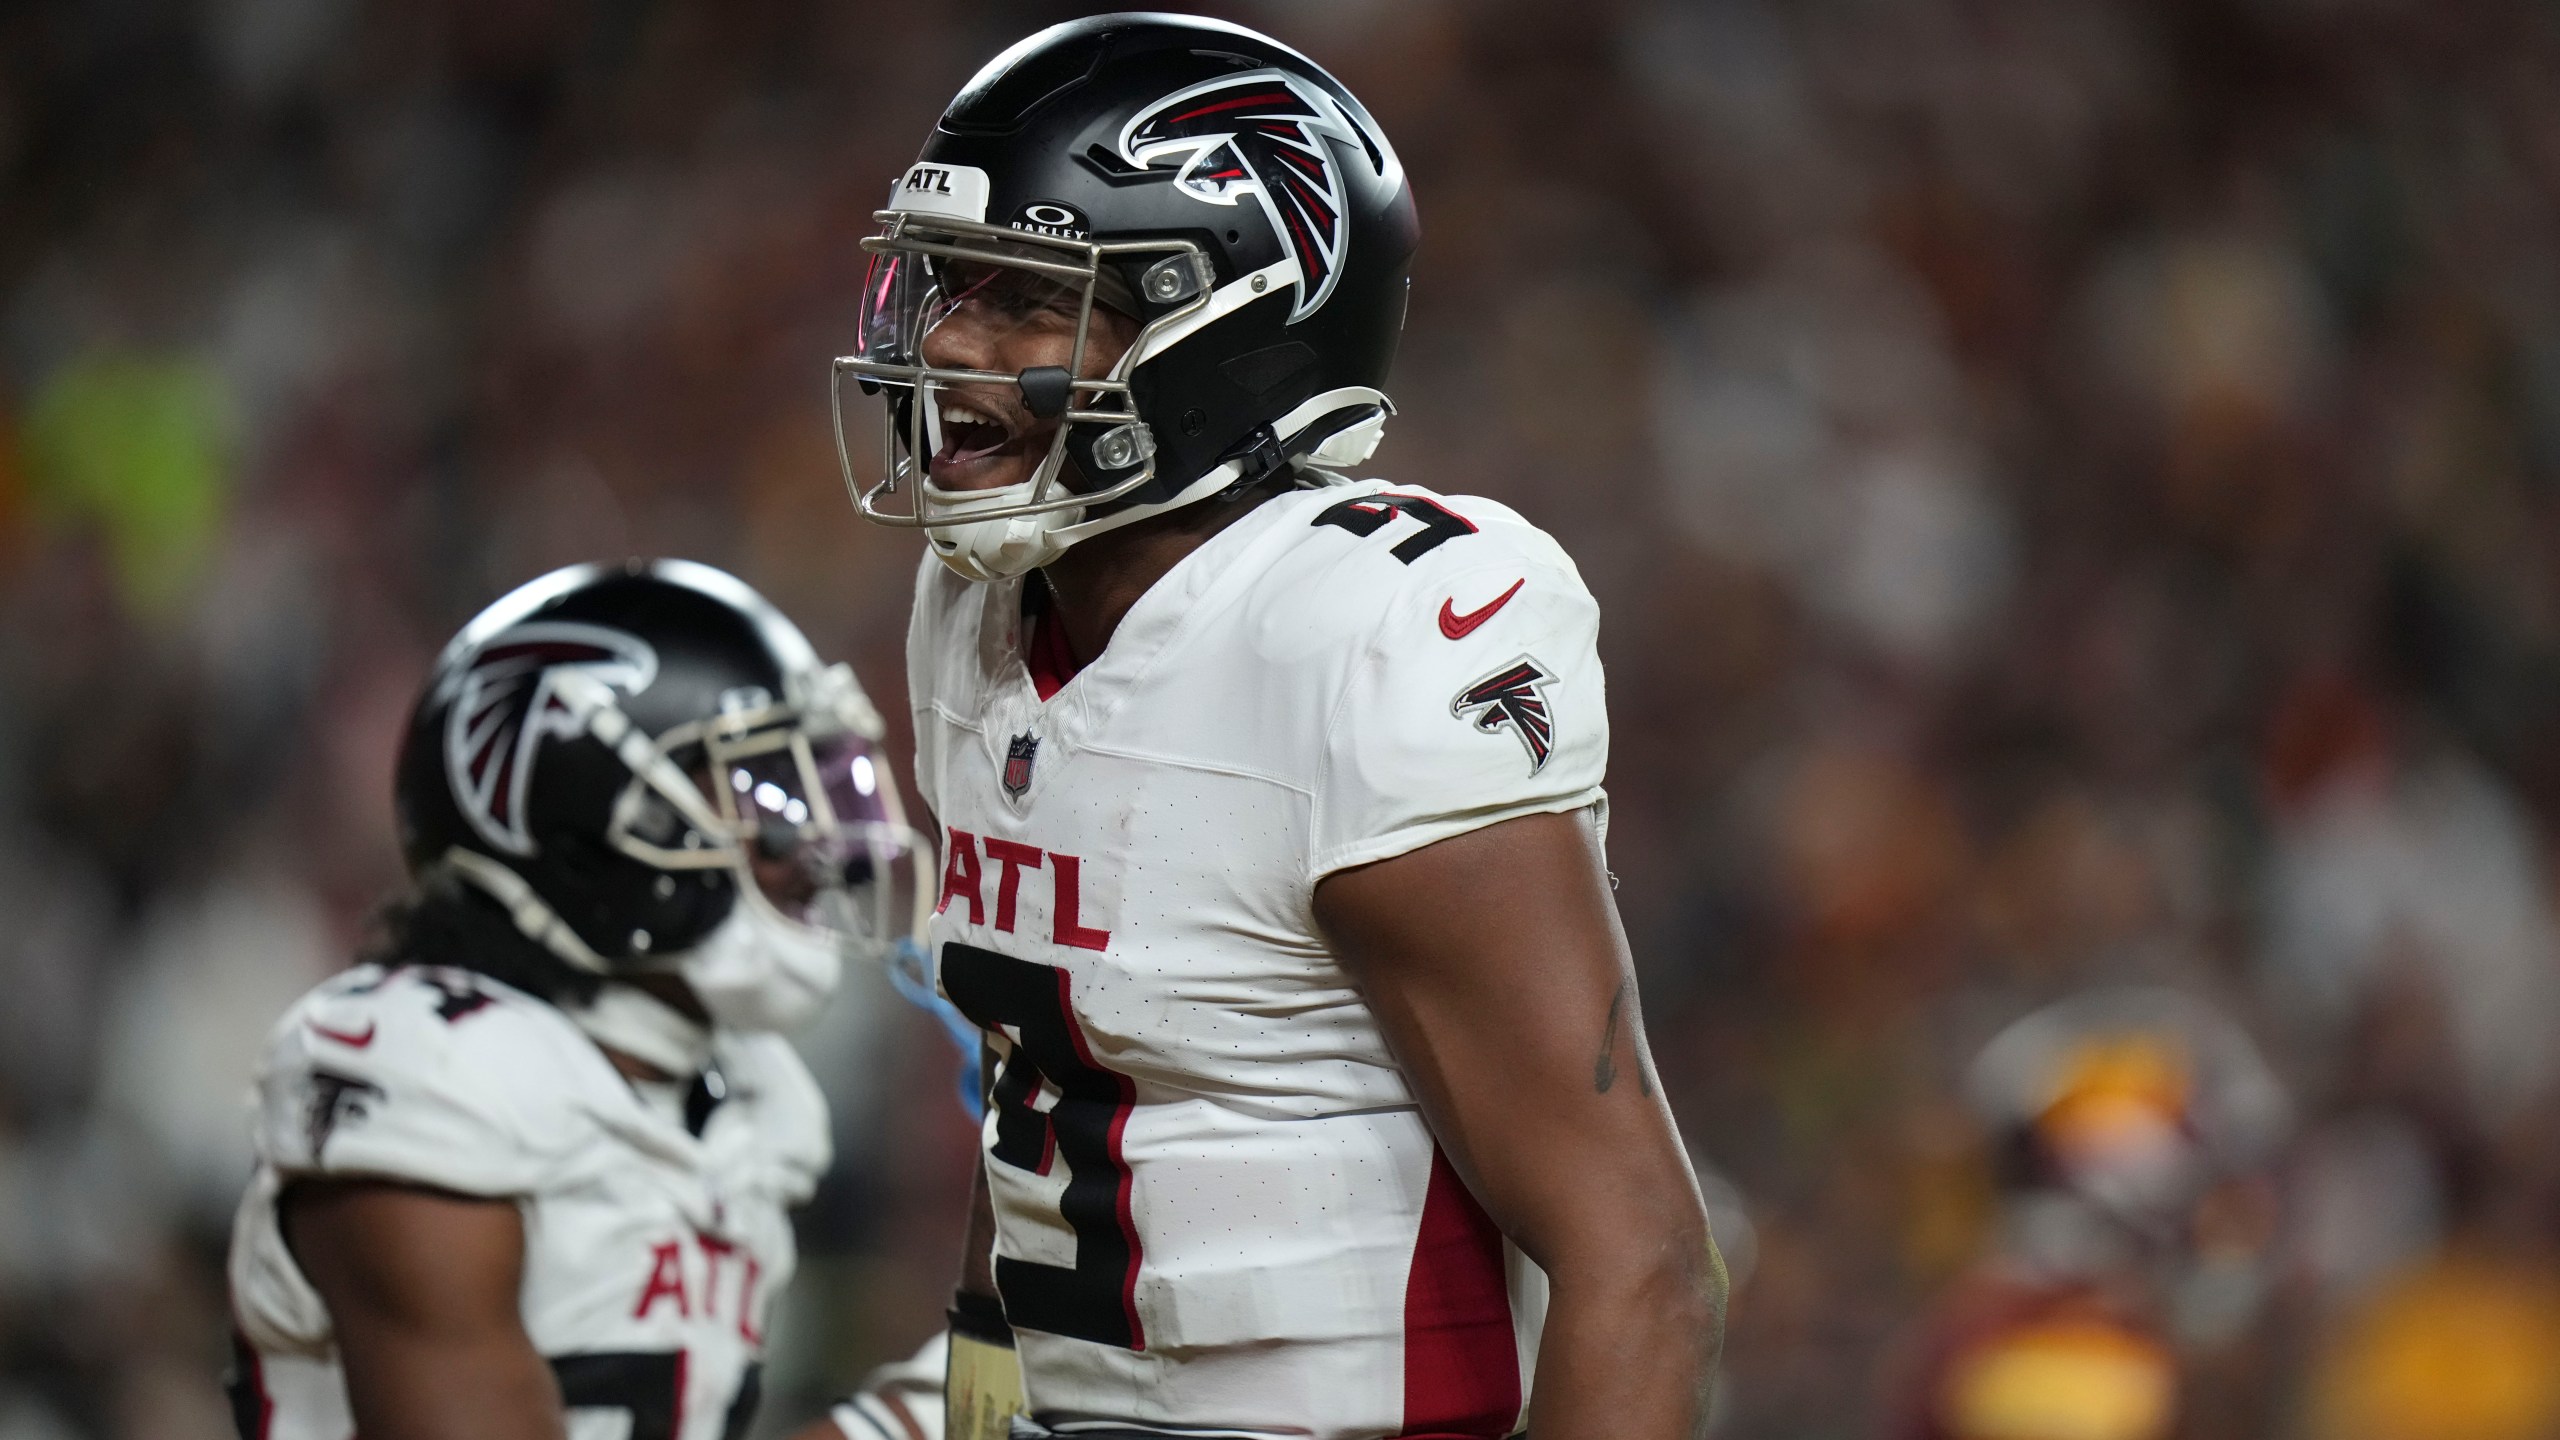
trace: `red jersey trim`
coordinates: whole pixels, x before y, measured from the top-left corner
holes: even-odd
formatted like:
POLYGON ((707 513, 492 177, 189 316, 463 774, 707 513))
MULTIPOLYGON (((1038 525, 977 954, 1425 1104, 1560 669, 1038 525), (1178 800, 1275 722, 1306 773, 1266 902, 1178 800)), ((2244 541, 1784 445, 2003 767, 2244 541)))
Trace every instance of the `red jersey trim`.
MULTIPOLYGON (((1106 1152, 1115 1176, 1115 1216, 1128 1250, 1128 1259, 1119 1289, 1132 1351, 1144 1352, 1146 1348, 1145 1331, 1136 1300, 1136 1288, 1143 1257, 1143 1245, 1134 1217, 1133 1199, 1134 1175, 1124 1157, 1125 1130, 1134 1108, 1134 1084, 1130 1077, 1097 1063, 1076 1020, 1069 973, 1061 967, 1056 972, 1060 1015, 1066 1017, 1065 1032, 1080 1062, 1094 1072, 1112 1077, 1119 1097, 1107 1129, 1106 1152)), ((1049 1136, 1054 1144, 1054 1125, 1049 1136)))
POLYGON ((1025 662, 1039 699, 1044 702, 1050 699, 1083 668, 1068 643, 1064 627, 1050 613, 1025 618, 1029 629, 1025 646, 1025 662))
POLYGON ((1407 1440, 1501 1440, 1514 1432, 1522 1405, 1522 1387, 1502 1235, 1436 1146, 1406 1289, 1403 1437, 1407 1440))
POLYGON ((231 1335, 233 1365, 228 1394, 235 1427, 243 1440, 269 1440, 273 1428, 274 1400, 266 1385, 262 1355, 236 1326, 231 1335))

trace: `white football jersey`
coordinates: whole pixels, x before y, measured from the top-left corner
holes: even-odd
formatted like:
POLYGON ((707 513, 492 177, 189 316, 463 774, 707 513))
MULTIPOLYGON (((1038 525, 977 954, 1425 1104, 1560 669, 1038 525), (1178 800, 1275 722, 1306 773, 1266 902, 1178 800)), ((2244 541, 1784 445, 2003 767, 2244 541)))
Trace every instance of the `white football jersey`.
POLYGON ((527 1334, 560 1381, 571 1440, 735 1440, 755 1409, 765 1322, 797 1259, 786 1208, 807 1199, 831 1155, 824 1098, 789 1043, 772 1035, 718 1035, 713 1056, 727 1093, 697 1137, 686 1129, 674 1086, 634 1087, 560 1009, 483 976, 444 967, 366 965, 323 982, 288 1011, 272 1033, 256 1086, 255 1147, 261 1164, 236 1216, 228 1271, 238 1327, 232 1400, 244 1440, 347 1440, 355 1433, 326 1307, 283 1244, 276 1203, 280 1186, 299 1176, 378 1177, 517 1202, 525 1231, 522 1313, 527 1334))
POLYGON ((1543 1279, 1511 1250, 1440 1153, 1366 1003, 1330 953, 1311 912, 1318 880, 1511 817, 1598 805, 1608 743, 1595 604, 1561 548, 1499 503, 1368 482, 1279 496, 1211 538, 1138 599, 1101 655, 1044 702, 1024 661, 1023 581, 972 584, 925 560, 908 650, 922 792, 944 825, 945 861, 932 937, 940 989, 987 1031, 998 1057, 983 1138, 997 1228, 995 1268, 1036 1418, 1058 1430, 1119 1425, 1251 1437, 1509 1436, 1519 1425, 1544 1308, 1543 1279))

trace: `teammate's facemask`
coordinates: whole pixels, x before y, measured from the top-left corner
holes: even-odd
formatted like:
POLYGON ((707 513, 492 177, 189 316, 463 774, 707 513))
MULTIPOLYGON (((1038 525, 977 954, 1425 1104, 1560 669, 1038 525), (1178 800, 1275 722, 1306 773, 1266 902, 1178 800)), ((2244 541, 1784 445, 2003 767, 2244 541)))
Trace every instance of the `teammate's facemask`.
POLYGON ((930 910, 925 870, 930 845, 907 824, 865 723, 869 710, 845 665, 794 678, 804 694, 779 699, 756 688, 724 694, 713 717, 672 728, 625 758, 632 771, 607 828, 608 844, 662 871, 728 869, 738 878, 738 911, 691 953, 668 957, 668 967, 692 982, 715 1016, 742 1028, 781 1029, 813 1007, 795 998, 813 990, 822 1001, 834 974, 818 982, 817 955, 883 961, 900 938, 920 933, 930 910), (724 998, 769 983, 770 994, 724 998))
POLYGON ((1132 502, 1156 477, 1157 437, 1137 412, 1127 379, 1136 366, 1181 340, 1207 316, 1214 272, 1199 245, 1179 238, 1094 243, 915 212, 886 209, 876 214, 883 232, 861 242, 870 255, 855 354, 835 359, 831 379, 836 441, 845 482, 863 516, 879 523, 928 531, 938 554, 963 575, 980 580, 1017 575, 1043 564, 1078 540, 1190 502, 1231 482, 1233 474, 1214 471, 1167 500, 1132 502), (1008 372, 933 366, 924 361, 925 342, 937 327, 965 310, 997 342, 1035 326, 1073 329, 1067 364, 1008 372), (980 491, 943 489, 931 481, 934 458, 970 458, 1031 440, 1051 425, 1047 447, 1028 478, 980 491), (876 473, 863 478, 847 438, 842 381, 847 374, 888 402, 876 473), (1133 314, 1129 275, 1150 308, 1167 306, 1108 369, 1089 376, 1097 305, 1133 314), (905 491, 905 509, 891 508, 887 498, 905 491), (983 421, 953 422, 957 413, 975 413, 983 421))

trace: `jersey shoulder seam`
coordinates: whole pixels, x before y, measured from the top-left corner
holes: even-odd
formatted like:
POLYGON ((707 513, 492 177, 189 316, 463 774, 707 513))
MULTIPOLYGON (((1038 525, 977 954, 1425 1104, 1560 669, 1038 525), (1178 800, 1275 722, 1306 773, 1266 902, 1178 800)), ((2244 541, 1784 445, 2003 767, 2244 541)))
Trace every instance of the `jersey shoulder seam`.
POLYGON ((1083 752, 1204 773, 1218 774, 1262 782, 1312 798, 1315 792, 1308 787, 1266 771, 1185 758, 1133 747, 1098 744, 1086 744, 1075 747, 1083 752))
MULTIPOLYGON (((1305 850, 1302 855, 1302 879, 1311 886, 1317 878, 1317 851, 1323 831, 1325 802, 1334 756, 1334 738, 1355 686, 1347 669, 1318 742, 1315 785, 1310 797, 1310 813, 1305 850)), ((1355 654, 1355 666, 1376 651, 1383 630, 1394 613, 1393 605, 1381 606, 1355 654)))
POLYGON ((964 715, 940 698, 936 698, 929 705, 919 708, 929 711, 959 728, 975 733, 984 734, 983 724, 964 715))
MULTIPOLYGON (((387 966, 380 986, 404 983, 412 969, 454 970, 469 977, 474 990, 489 999, 485 1011, 447 1020, 428 1012, 425 998, 374 992, 326 999, 359 1002, 358 1014, 369 1013, 401 1038, 379 1053, 351 1066, 431 1087, 453 1105, 505 1120, 503 1130, 520 1149, 535 1123, 524 1101, 528 1094, 556 1092, 556 1086, 525 1087, 499 1080, 487 1066, 470 1063, 475 1056, 491 1049, 521 1059, 539 1055, 538 1065, 575 1067, 586 1058, 568 1047, 593 1045, 555 1005, 491 977, 456 967, 387 966)), ((317 1024, 311 1006, 324 998, 316 986, 292 1010, 307 1025, 317 1024)), ((310 1069, 328 1063, 322 1056, 309 1056, 292 1068, 310 1069)), ((288 1057, 271 1043, 270 1065, 288 1057)))

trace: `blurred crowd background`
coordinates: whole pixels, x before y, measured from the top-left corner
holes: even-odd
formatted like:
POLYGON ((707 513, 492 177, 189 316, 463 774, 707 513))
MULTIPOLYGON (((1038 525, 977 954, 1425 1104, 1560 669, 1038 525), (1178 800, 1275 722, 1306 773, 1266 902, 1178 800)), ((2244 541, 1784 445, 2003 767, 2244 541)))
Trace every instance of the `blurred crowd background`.
MULTIPOLYGON (((2560 105, 2560 10, 2526 0, 1274 0, 1220 11, 1305 48, 1362 94, 1407 162, 1426 228, 1380 474, 1505 500, 1560 537, 1603 602, 1614 728, 1612 853, 1663 1078, 1709 1177, 1738 1277, 1720 1433, 1735 1439, 1947 1435, 2002 1440, 2530 1440, 2560 1424, 2560 105), (1974 1068, 1991 1038, 2037 1008, 2124 985, 2176 994, 2021 1081, 1974 1068)), ((949 94, 989 55, 1065 7, 798 0, 33 0, 0 8, 0 1440, 210 1440, 223 1434, 221 1246, 246 1159, 241 1092, 266 1023, 352 950, 398 877, 387 802, 393 738, 433 649, 487 598, 561 562, 671 552, 734 567, 896 704, 913 540, 854 520, 828 441, 826 359, 847 347, 867 218, 949 94)), ((845 1113, 769 1394, 768 1433, 932 1329, 951 1274, 969 1141, 931 1023, 862 988, 816 1048, 845 1113)))

